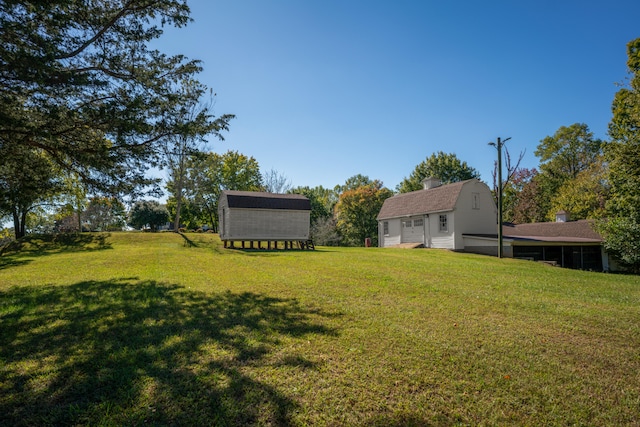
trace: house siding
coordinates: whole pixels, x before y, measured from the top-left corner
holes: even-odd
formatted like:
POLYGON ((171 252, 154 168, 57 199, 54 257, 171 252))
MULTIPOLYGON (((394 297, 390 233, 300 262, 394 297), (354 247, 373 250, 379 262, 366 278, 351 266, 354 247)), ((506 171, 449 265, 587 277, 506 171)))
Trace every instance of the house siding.
POLYGON ((443 249, 456 249, 455 244, 455 216, 453 211, 445 212, 431 214, 429 216, 430 232, 431 240, 427 247, 443 249), (440 215, 447 215, 447 231, 440 231, 440 215))
POLYGON ((383 247, 387 247, 396 245, 401 243, 401 225, 402 227, 401 219, 394 219, 385 220, 389 225, 389 232, 386 236, 383 232, 383 221, 379 222, 380 237, 379 242, 379 246, 383 247))
POLYGON ((465 246, 464 233, 497 233, 497 210, 490 191, 487 185, 477 180, 473 179, 466 181, 447 185, 433 189, 425 190, 394 196, 393 200, 386 201, 379 215, 379 226, 383 227, 384 221, 389 221, 389 235, 383 237, 381 232, 380 246, 386 247, 409 242, 423 243, 425 247, 439 248, 455 250, 464 250, 465 246), (402 221, 410 220, 414 221, 422 218, 424 222, 423 230, 417 230, 415 225, 411 231, 402 227, 402 221), (447 215, 447 232, 440 231, 439 215, 447 215))
POLYGON ((465 250, 465 241, 462 234, 484 234, 497 233, 497 209, 490 190, 486 184, 478 181, 470 181, 465 184, 461 190, 456 204, 455 213, 455 237, 454 250, 465 250))

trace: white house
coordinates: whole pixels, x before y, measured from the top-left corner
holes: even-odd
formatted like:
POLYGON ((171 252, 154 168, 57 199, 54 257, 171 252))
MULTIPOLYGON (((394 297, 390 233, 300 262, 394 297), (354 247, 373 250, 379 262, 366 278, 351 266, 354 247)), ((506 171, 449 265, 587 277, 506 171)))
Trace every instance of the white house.
POLYGON ((309 238, 311 208, 309 199, 302 195, 296 194, 278 194, 262 192, 236 191, 222 191, 218 205, 220 239, 225 243, 237 241, 297 242, 301 244, 306 244, 309 238))
POLYGON ((445 185, 435 178, 427 178, 423 181, 424 189, 413 192, 395 195, 385 201, 377 217, 380 248, 406 243, 420 243, 429 248, 441 248, 455 250, 465 250, 464 234, 495 234, 497 230, 497 209, 489 187, 477 179, 472 179, 445 185))

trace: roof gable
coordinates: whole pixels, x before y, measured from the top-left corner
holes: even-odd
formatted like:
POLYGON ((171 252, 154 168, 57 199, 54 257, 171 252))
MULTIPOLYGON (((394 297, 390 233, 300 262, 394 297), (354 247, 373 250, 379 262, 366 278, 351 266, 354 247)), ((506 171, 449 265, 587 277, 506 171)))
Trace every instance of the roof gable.
POLYGON ((378 220, 385 219, 447 211, 454 209, 463 186, 467 183, 473 181, 478 181, 475 179, 457 182, 426 190, 419 190, 407 193, 399 194, 385 200, 377 218, 378 220))
POLYGON ((261 192, 241 191, 236 191, 226 190, 222 192, 221 197, 226 197, 228 208, 265 209, 304 210, 311 210, 310 202, 308 198, 299 194, 281 194, 261 192))

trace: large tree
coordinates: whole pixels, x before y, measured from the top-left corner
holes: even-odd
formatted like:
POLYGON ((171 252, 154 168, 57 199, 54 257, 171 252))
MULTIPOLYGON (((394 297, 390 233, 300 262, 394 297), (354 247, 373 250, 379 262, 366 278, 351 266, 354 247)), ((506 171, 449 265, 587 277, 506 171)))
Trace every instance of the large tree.
POLYGON ((201 153, 201 148, 207 141, 204 136, 211 134, 219 139, 224 140, 222 132, 228 130, 229 121, 235 116, 231 115, 224 115, 216 119, 209 113, 214 101, 211 101, 207 104, 194 104, 184 106, 175 113, 181 116, 185 123, 189 124, 187 128, 179 133, 166 138, 163 145, 164 153, 164 162, 169 172, 169 179, 166 186, 172 197, 172 212, 174 224, 174 231, 178 232, 180 227, 182 207, 185 200, 186 183, 189 159, 201 153))
POLYGON ((603 142, 595 137, 586 124, 576 123, 567 127, 563 126, 558 129, 553 136, 546 136, 537 147, 535 154, 540 160, 540 169, 542 174, 546 175, 551 182, 554 189, 558 189, 567 181, 576 178, 579 173, 589 168, 601 158, 603 142))
POLYGON ((613 116, 609 125, 610 142, 605 148, 605 158, 608 163, 608 182, 610 186, 610 195, 606 205, 607 220, 601 224, 600 230, 605 239, 605 247, 623 265, 635 272, 640 272, 640 105, 640 37, 628 43, 627 47, 628 59, 627 63, 631 76, 628 86, 620 89, 615 95, 612 106, 613 116))
POLYGON ((462 161, 454 154, 448 154, 440 151, 433 154, 417 165, 412 173, 397 186, 396 190, 401 193, 405 193, 422 189, 422 182, 425 178, 432 177, 439 178, 443 184, 462 181, 473 178, 480 178, 479 172, 475 169, 469 166, 466 162, 462 161))
POLYGON ((97 196, 92 198, 83 214, 84 221, 88 229, 92 231, 122 231, 126 222, 126 213, 124 205, 117 198, 103 197, 97 196))
POLYGON ((158 227, 167 222, 169 218, 169 214, 165 206, 160 205, 156 200, 143 200, 135 203, 132 208, 129 214, 129 225, 138 229, 142 229, 149 226, 152 231, 156 231, 158 227))
POLYGON ((378 227, 376 217, 380 210, 385 199, 389 198, 393 195, 392 191, 384 187, 381 181, 375 180, 368 184, 362 185, 354 189, 350 189, 345 191, 340 194, 338 202, 335 207, 335 214, 337 230, 341 237, 343 242, 352 246, 363 246, 366 238, 371 238, 373 246, 377 246, 378 227))
POLYGON ((189 60, 181 55, 169 56, 151 48, 149 43, 161 35, 163 26, 170 25, 181 27, 189 22, 189 9, 185 0, 47 0, 7 0, 0 3, 0 147, 15 146, 37 149, 55 163, 77 174, 93 190, 129 193, 150 181, 145 178, 146 167, 161 160, 160 141, 173 135, 183 135, 192 132, 189 120, 175 112, 201 98, 206 88, 195 79, 201 69, 200 62, 189 60))
POLYGON ((259 191, 263 189, 262 177, 260 173, 259 164, 256 159, 235 151, 230 150, 223 154, 213 153, 202 153, 191 158, 188 163, 187 172, 187 177, 185 181, 185 199, 192 214, 199 218, 202 224, 210 222, 212 229, 217 230, 218 217, 217 212, 217 205, 220 193, 224 190, 259 191))
POLYGON ((63 178, 59 170, 44 153, 40 150, 24 146, 0 146, 0 204, 0 218, 9 216, 13 222, 15 238, 22 238, 26 233, 26 224, 29 213, 43 203, 49 203, 65 189, 63 178))
POLYGON ((329 189, 319 186, 312 188, 306 186, 304 187, 296 187, 289 190, 288 193, 295 194, 299 194, 303 195, 309 199, 311 207, 310 220, 311 226, 315 225, 319 220, 332 217, 333 208, 336 202, 336 198, 334 190, 329 189))
POLYGON ((586 169, 577 174, 575 178, 567 181, 558 189, 550 204, 550 208, 547 214, 547 220, 553 220, 558 212, 564 210, 570 212, 572 220, 585 219, 601 219, 604 214, 605 203, 608 197, 608 186, 606 183, 606 173, 607 169, 603 161, 600 160, 593 163, 586 169))

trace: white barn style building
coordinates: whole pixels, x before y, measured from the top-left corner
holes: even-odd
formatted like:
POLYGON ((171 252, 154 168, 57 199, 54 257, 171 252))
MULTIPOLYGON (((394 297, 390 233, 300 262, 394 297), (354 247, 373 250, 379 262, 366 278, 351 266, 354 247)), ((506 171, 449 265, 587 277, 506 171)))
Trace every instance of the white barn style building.
POLYGON ((497 229, 497 208, 488 186, 477 179, 473 179, 444 185, 436 178, 426 178, 423 182, 424 189, 413 192, 395 195, 385 201, 377 218, 378 219, 379 247, 388 247, 406 243, 416 243, 428 248, 440 248, 454 250, 465 250, 464 234, 495 234, 497 229))
POLYGON ((279 242, 297 243, 302 247, 306 247, 309 237, 311 205, 307 197, 297 194, 278 194, 262 192, 238 191, 229 191, 225 190, 221 194, 218 205, 220 239, 225 243, 237 241, 241 242, 250 241, 252 246, 254 241, 267 241, 269 249, 271 242, 279 242))

